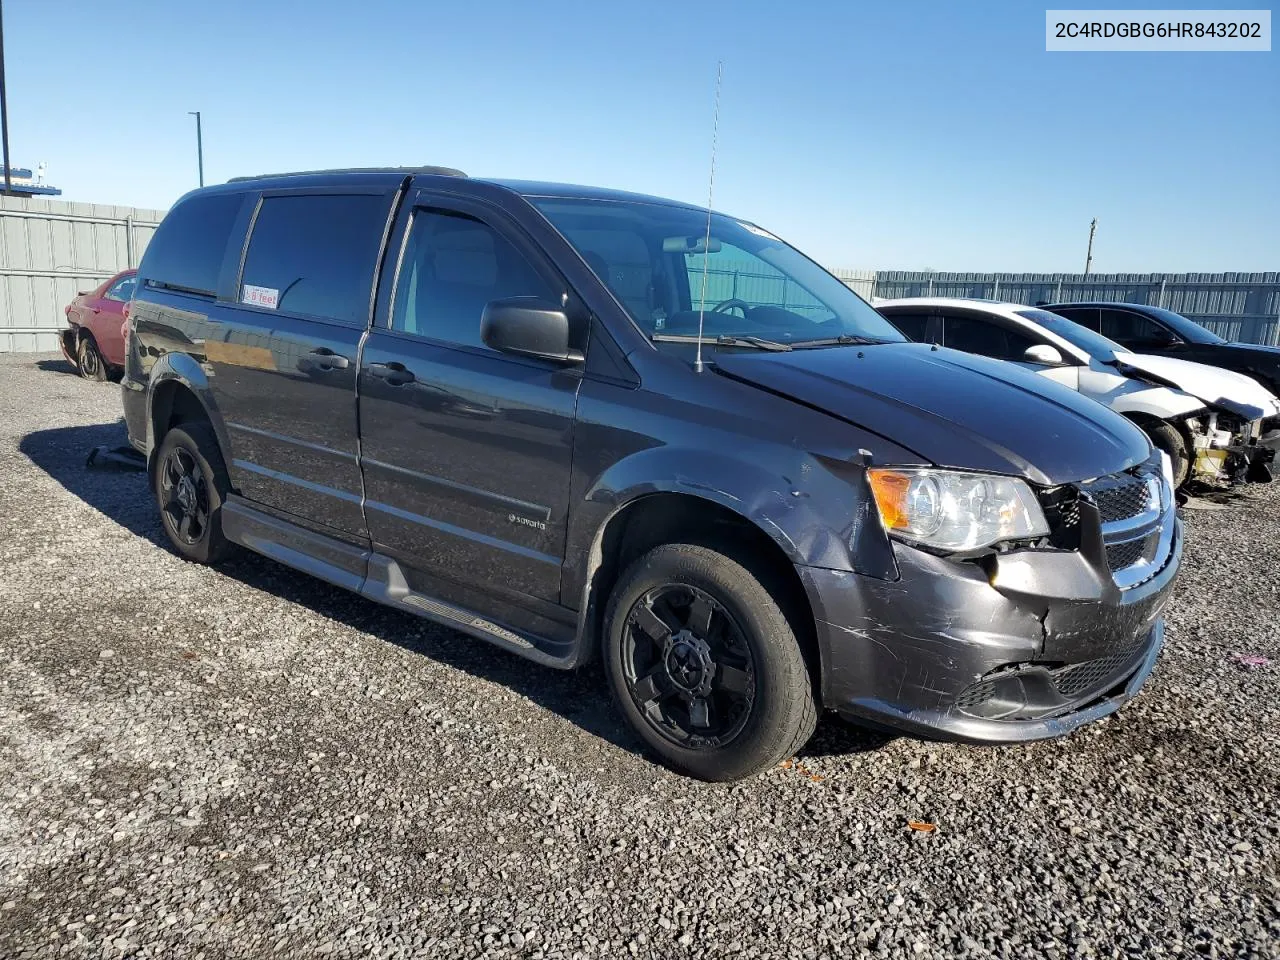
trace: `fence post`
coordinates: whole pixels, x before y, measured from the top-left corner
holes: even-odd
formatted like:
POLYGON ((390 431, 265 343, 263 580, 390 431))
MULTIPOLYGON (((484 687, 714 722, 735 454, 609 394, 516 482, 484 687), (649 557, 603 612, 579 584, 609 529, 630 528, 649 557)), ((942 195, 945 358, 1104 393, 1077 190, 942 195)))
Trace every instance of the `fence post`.
POLYGON ((999 281, 997 277, 993 282, 993 288, 992 299, 997 301, 1000 299, 999 294, 999 281))
POLYGON ((928 290, 927 295, 932 297, 934 286, 934 280, 932 276, 930 276, 928 282, 928 290))
POLYGON ((1164 309, 1166 305, 1165 299, 1166 287, 1166 278, 1162 278, 1160 282, 1158 295, 1157 306, 1164 309))
POLYGON ((1056 292, 1054 302, 1057 303, 1062 303, 1062 280, 1058 279, 1056 286, 1056 292))
POLYGON ((135 265, 134 256, 133 227, 133 218, 131 214, 125 217, 126 245, 126 250, 127 266, 132 269, 135 265))

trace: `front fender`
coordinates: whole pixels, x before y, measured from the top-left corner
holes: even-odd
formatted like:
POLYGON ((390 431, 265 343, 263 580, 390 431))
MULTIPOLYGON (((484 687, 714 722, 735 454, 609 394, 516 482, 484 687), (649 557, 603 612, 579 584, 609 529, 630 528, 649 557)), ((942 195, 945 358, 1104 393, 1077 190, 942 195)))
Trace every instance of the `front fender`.
POLYGON ((612 519, 641 498, 660 493, 678 494, 710 501, 748 520, 772 539, 793 563, 892 578, 897 576, 891 547, 881 525, 866 482, 864 465, 826 460, 796 448, 775 448, 760 459, 671 445, 642 449, 614 463, 589 484, 576 511, 579 528, 570 540, 587 541, 583 520, 589 528, 590 554, 597 554, 603 533, 612 519))
POLYGON ((1149 386, 1130 380, 1126 387, 1108 397, 1097 397, 1114 411, 1124 415, 1141 414, 1164 420, 1181 418, 1203 410, 1205 405, 1201 400, 1183 391, 1161 386, 1149 386))

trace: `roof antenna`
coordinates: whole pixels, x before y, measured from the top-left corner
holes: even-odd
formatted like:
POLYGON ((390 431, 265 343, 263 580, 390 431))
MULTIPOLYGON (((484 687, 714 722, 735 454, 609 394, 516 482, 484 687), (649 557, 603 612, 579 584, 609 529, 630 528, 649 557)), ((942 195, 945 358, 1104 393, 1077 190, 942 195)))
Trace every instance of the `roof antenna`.
POLYGON ((723 60, 717 62, 717 73, 715 93, 715 102, 708 196, 706 230, 703 255, 704 259, 701 288, 698 333, 694 369, 698 374, 704 371, 702 356, 703 326, 705 311, 709 263, 716 149, 718 136, 718 121, 723 60))

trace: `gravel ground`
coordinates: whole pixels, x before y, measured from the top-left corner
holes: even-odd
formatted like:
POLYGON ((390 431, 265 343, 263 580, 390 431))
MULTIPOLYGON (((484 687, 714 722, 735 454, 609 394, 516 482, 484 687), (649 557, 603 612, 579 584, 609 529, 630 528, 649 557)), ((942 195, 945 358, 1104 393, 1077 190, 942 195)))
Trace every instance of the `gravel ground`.
POLYGON ((676 776, 646 757, 609 705, 598 668, 570 675, 536 667, 471 639, 367 602, 251 555, 217 571, 184 563, 167 549, 142 475, 84 468, 92 445, 124 442, 117 387, 78 381, 60 359, 0 355, 0 957, 92 956, 575 957, 949 957, 1280 956, 1280 696, 1280 585, 1280 484, 1186 511, 1189 542, 1161 663, 1143 695, 1118 715, 1058 742, 994 749, 882 738, 829 718, 797 760, 743 785, 711 786, 676 776), (908 829, 914 817, 938 824, 932 835, 908 829))

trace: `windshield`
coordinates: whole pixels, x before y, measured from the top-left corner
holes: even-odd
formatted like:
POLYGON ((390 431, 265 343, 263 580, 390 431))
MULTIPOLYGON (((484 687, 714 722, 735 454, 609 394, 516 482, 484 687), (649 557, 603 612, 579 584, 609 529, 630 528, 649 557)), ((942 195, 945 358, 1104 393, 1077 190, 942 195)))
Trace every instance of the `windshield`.
POLYGON ((574 247, 647 335, 660 337, 698 335, 700 310, 704 311, 702 332, 708 338, 741 337, 793 344, 846 337, 860 341, 904 341, 902 334, 844 284, 803 255, 757 226, 719 215, 711 216, 711 244, 706 242, 707 213, 663 204, 626 201, 535 198, 531 201, 574 247))
POLYGON ((1185 340, 1191 343, 1204 344, 1224 344, 1226 340, 1197 323, 1181 315, 1169 310, 1145 305, 1142 309, 1164 323, 1185 340))
POLYGON ((1101 362, 1112 362, 1118 353, 1128 353, 1126 349, 1119 344, 1083 326, 1054 313, 1038 309, 1016 310, 1019 316, 1023 317, 1052 332, 1101 362))

